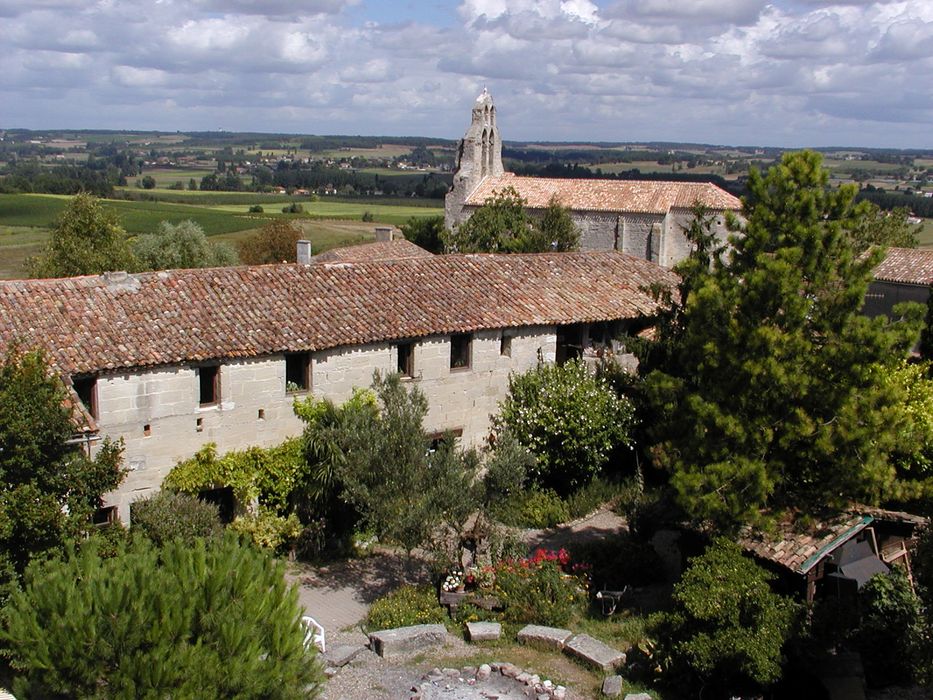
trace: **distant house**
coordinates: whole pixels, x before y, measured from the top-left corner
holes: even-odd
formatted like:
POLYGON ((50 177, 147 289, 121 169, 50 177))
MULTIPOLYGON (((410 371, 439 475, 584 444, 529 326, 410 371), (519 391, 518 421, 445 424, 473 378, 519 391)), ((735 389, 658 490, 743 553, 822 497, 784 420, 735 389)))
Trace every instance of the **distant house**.
POLYGON ((41 348, 84 409, 78 419, 89 443, 104 437, 124 440, 127 479, 104 503, 127 522, 132 502, 157 490, 172 467, 212 441, 221 453, 254 445, 271 446, 300 433, 303 427, 293 410, 293 399, 310 395, 342 403, 359 387, 370 386, 374 371, 398 372, 425 393, 429 408, 424 427, 431 433, 458 435, 465 446, 480 446, 490 430, 490 416, 507 393, 510 374, 534 367, 540 360, 555 362, 584 355, 591 346, 651 324, 658 302, 645 290, 653 284, 675 284, 675 275, 654 264, 616 251, 522 255, 431 255, 406 241, 386 240, 312 258, 300 257, 306 264, 281 264, 50 279, 0 281, 0 348, 18 339, 25 347, 41 348))
POLYGON ((746 552, 777 574, 783 590, 804 598, 808 604, 821 597, 844 598, 854 596, 874 574, 888 573, 893 566, 901 566, 912 582, 910 557, 919 533, 928 523, 926 518, 907 513, 864 507, 856 507, 846 512, 822 519, 805 528, 797 528, 793 522, 784 522, 771 534, 747 531, 739 540, 746 552))
POLYGON ((897 248, 889 248, 885 258, 874 270, 874 279, 866 295, 862 313, 872 318, 880 315, 893 316, 893 306, 903 302, 914 302, 926 304, 930 294, 930 288, 933 283, 933 250, 927 249, 897 248))

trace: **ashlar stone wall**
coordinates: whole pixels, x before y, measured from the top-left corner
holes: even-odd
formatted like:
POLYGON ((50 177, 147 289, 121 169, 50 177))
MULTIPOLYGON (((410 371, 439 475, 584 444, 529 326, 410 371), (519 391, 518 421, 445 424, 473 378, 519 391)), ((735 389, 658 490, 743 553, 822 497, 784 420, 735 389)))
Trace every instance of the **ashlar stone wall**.
MULTIPOLYGON (((102 436, 125 441, 125 464, 130 470, 120 489, 105 498, 106 505, 117 506, 120 518, 128 523, 130 503, 159 489, 162 481, 175 464, 194 455, 205 443, 216 442, 219 454, 255 445, 269 447, 301 432, 303 425, 291 410, 294 399, 309 392, 286 393, 284 355, 227 361, 220 365, 220 402, 207 406, 199 406, 199 380, 196 367, 186 365, 101 375, 97 382, 98 422, 102 436)), ((525 371, 536 364, 539 352, 545 361, 554 362, 556 349, 556 329, 550 326, 480 331, 472 335, 469 368, 450 369, 450 336, 414 339, 414 376, 406 380, 426 394, 430 408, 424 424, 428 433, 461 432, 462 446, 480 446, 490 430, 490 419, 507 392, 509 373, 525 371), (501 334, 511 337, 504 355, 501 334)), ((316 352, 311 355, 311 394, 340 403, 349 398, 355 388, 371 386, 374 371, 391 372, 398 368, 397 343, 378 343, 316 352)))

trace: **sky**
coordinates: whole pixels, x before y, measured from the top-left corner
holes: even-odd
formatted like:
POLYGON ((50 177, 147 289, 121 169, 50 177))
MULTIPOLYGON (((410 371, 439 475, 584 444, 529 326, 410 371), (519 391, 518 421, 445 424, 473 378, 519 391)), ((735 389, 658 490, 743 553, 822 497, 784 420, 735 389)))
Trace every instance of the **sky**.
POLYGON ((316 134, 398 135, 460 138, 468 125, 471 103, 486 85, 495 99, 501 136, 507 141, 665 141, 774 146, 933 147, 933 1, 709 0, 201 0, 0 0, 0 128, 81 128, 157 130, 218 130, 316 134))

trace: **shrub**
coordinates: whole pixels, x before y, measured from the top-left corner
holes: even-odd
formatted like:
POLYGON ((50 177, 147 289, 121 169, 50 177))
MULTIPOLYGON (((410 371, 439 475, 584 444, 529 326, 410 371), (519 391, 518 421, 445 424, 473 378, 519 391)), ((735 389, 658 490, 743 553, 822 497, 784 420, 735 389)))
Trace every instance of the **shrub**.
POLYGON ((530 473, 532 481, 543 488, 551 488, 563 496, 586 484, 608 464, 615 450, 630 445, 629 433, 634 423, 634 411, 629 401, 618 396, 604 379, 593 376, 582 361, 572 361, 559 366, 541 363, 523 374, 510 376, 509 393, 496 420, 497 425, 512 432, 516 439, 536 455, 537 461, 530 473))
POLYGON ((362 214, 361 219, 364 222, 373 222, 374 220, 374 216, 371 212, 367 210, 362 214))
POLYGON ((197 497, 189 494, 162 491, 155 495, 135 502, 131 506, 132 531, 142 533, 157 546, 162 546, 175 539, 190 543, 196 538, 212 538, 222 531, 218 506, 200 501, 197 497))
POLYGON ((566 503, 554 492, 550 490, 543 491, 531 491, 521 500, 520 513, 521 522, 528 527, 541 528, 553 527, 568 520, 570 516, 566 503))
POLYGON ((536 623, 544 625, 565 626, 575 614, 581 611, 587 596, 584 580, 565 571, 569 566, 569 555, 563 550, 559 553, 549 553, 539 550, 534 557, 502 564, 495 568, 494 594, 505 608, 499 616, 503 621, 516 624, 536 623))
POLYGON ((260 205, 256 204, 249 207, 248 212, 251 213, 264 213, 264 208, 260 205))
POLYGON ((288 214, 298 214, 304 212, 304 208, 302 204, 298 203, 293 203, 282 208, 282 212, 288 214))
POLYGON ((792 632, 796 609, 794 604, 771 591, 769 581, 774 577, 743 555, 738 544, 719 537, 702 555, 693 559, 674 590, 672 611, 664 616, 659 635, 659 651, 662 661, 673 672, 667 677, 681 680, 689 689, 708 684, 725 692, 745 691, 757 685, 767 685, 781 678, 782 647, 792 632))
POLYGON ((867 679, 870 685, 879 686, 894 684, 905 684, 918 679, 923 629, 921 622, 923 616, 921 604, 903 571, 895 566, 889 575, 882 574, 872 577, 859 593, 862 618, 854 640, 864 662, 867 679))
POLYGON ((141 697, 216 698, 220 697, 307 698, 319 696, 323 678, 312 651, 305 649, 296 589, 285 588, 283 565, 229 537, 212 543, 175 541, 160 549, 140 537, 122 554, 108 559, 99 557, 94 542, 62 558, 31 566, 24 585, 11 599, 0 636, 15 674, 14 691, 19 697, 141 697))
POLYGON ((293 513, 285 517, 266 510, 262 509, 258 515, 249 515, 236 518, 230 525, 230 529, 244 536, 253 544, 258 547, 271 550, 281 554, 291 548, 302 533, 302 526, 297 516, 293 513))
POLYGON ((612 481, 602 478, 596 478, 573 493, 566 500, 569 516, 573 519, 582 517, 591 513, 604 504, 614 506, 616 501, 627 494, 631 487, 628 481, 624 482, 612 481))
POLYGON ((431 586, 421 586, 405 585, 376 600, 371 606, 366 619, 366 628, 375 631, 419 624, 444 623, 447 617, 445 609, 439 604, 436 591, 431 586))

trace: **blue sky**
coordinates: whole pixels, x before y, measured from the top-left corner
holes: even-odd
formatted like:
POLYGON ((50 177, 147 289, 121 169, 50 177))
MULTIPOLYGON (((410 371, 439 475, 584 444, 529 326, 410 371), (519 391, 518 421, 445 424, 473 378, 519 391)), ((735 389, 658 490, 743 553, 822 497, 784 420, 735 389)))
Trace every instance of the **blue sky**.
POLYGON ((0 127, 157 129, 162 130, 218 129, 329 134, 421 135, 458 139, 466 128, 472 101, 485 84, 494 95, 505 140, 688 141, 742 145, 933 147, 933 1, 923 0, 887 2, 803 0, 426 0, 0 0, 0 127))

